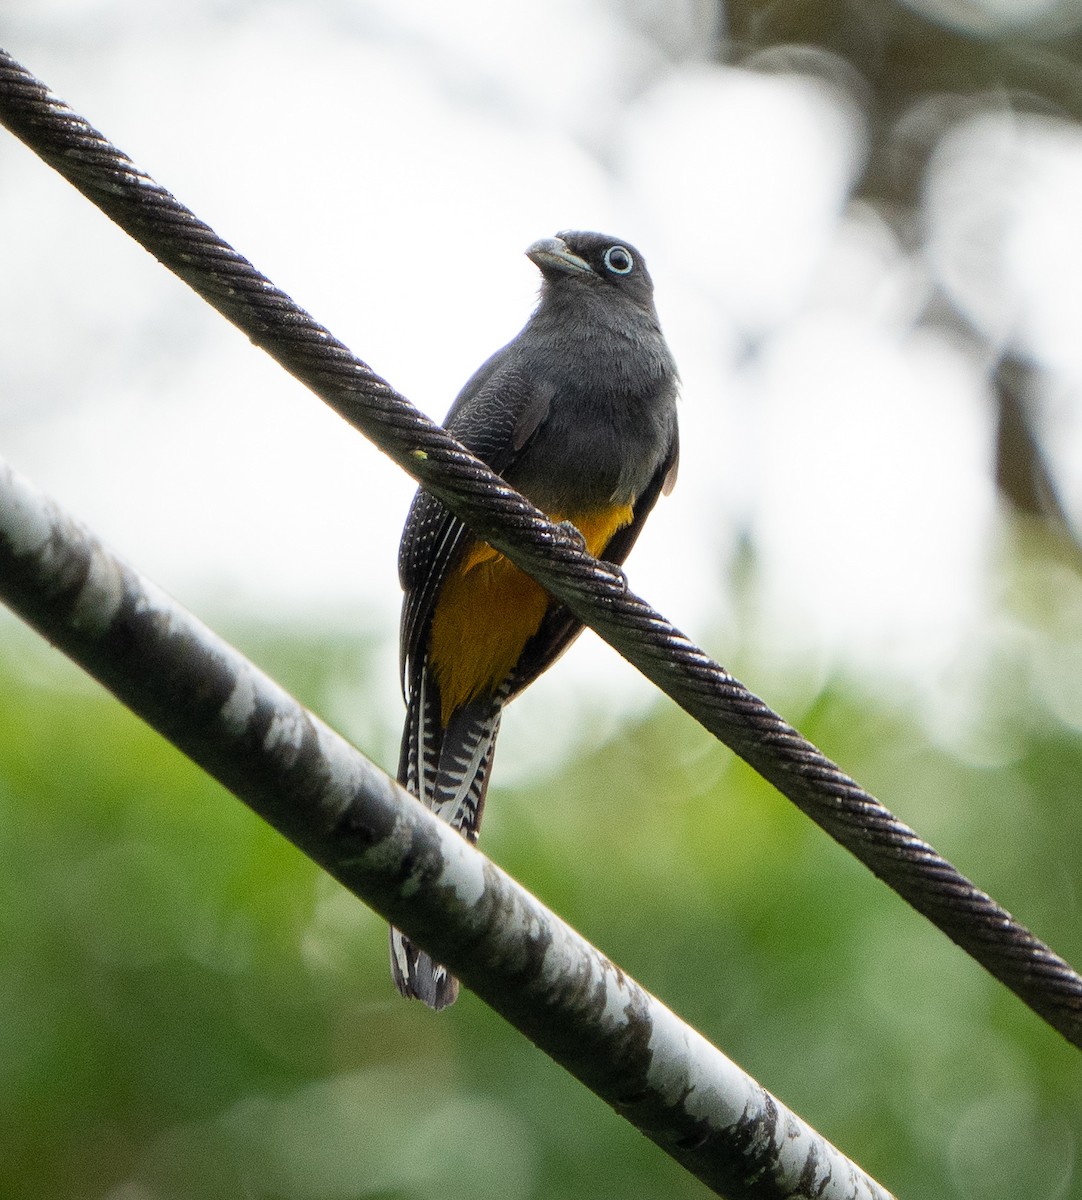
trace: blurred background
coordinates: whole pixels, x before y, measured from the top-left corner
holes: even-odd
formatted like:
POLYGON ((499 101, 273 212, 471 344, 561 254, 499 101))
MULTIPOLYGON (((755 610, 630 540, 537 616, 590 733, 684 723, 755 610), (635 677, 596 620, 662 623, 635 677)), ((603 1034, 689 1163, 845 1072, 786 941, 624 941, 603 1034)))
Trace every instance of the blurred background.
MULTIPOLYGON (((521 328, 537 292, 525 246, 562 228, 598 228, 635 242, 650 260, 660 314, 683 374, 681 477, 627 564, 630 583, 1065 957, 1082 964, 1082 15, 1075 0, 552 0, 548 4, 419 0, 0 0, 0 42, 416 403, 439 418, 474 367, 521 328)), ((125 1200, 169 1198, 694 1197, 706 1191, 470 996, 441 1017, 400 1001, 388 983, 384 925, 6 613, 0 623, 0 1195, 125 1200)), ((1051 1200, 1082 1197, 1082 1065, 1077 1054, 588 633, 505 718, 482 844, 488 853, 901 1197, 1051 1200)), ((396 545, 413 486, 398 470, 244 340, 6 133, 0 148, 0 452, 382 764, 394 769, 399 731, 396 545)))

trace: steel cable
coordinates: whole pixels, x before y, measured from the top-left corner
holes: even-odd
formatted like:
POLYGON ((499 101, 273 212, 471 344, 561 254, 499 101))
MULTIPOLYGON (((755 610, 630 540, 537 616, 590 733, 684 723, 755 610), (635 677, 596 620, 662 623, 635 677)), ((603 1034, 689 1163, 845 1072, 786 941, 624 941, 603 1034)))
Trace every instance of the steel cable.
POLYGON ((264 350, 449 506, 471 528, 532 575, 681 706, 1076 1046, 1082 1047, 1082 977, 724 669, 627 588, 623 573, 584 554, 569 532, 554 524, 415 408, 194 215, 6 53, 0 49, 0 122, 264 350))

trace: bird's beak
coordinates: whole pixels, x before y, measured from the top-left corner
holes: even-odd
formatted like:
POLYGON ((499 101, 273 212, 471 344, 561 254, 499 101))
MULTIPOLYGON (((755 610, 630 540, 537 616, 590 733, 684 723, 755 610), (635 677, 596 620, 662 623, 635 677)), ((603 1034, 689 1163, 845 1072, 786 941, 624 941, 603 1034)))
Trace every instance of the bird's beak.
POLYGON ((572 252, 561 238, 556 237, 538 240, 525 251, 527 256, 546 276, 552 273, 575 274, 592 273, 592 269, 586 261, 572 252))

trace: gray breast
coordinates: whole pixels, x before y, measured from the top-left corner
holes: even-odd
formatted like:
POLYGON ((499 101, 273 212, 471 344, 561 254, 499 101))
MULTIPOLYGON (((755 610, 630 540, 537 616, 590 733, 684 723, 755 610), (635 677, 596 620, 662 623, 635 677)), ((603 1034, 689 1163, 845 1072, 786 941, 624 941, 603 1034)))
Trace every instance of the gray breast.
POLYGON ((668 453, 675 431, 676 372, 668 348, 654 320, 639 308, 606 308, 600 312, 585 312, 577 322, 565 314, 557 326, 532 331, 539 335, 527 340, 530 361, 522 366, 552 394, 548 416, 506 477, 541 507, 549 511, 611 503, 631 503, 641 494, 668 453))

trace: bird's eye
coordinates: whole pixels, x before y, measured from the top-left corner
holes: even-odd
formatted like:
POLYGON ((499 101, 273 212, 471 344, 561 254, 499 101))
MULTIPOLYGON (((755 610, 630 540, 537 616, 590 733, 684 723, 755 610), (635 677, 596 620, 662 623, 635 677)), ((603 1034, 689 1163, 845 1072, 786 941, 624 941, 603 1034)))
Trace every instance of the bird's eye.
POLYGON ((615 274, 622 275, 628 274, 632 271, 634 264, 632 256, 626 248, 620 245, 615 245, 606 250, 603 259, 604 264, 609 271, 615 274))

